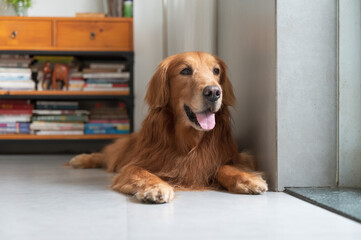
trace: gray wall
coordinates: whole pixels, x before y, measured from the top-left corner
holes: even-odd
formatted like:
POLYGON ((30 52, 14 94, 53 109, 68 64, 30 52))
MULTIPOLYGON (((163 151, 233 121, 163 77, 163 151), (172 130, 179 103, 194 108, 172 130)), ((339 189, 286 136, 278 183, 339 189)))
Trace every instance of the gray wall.
POLYGON ((361 1, 357 0, 341 0, 339 6, 339 15, 340 19, 339 24, 340 31, 339 36, 339 123, 339 186, 361 187, 361 97, 361 20, 361 1))
POLYGON ((237 102, 232 112, 232 116, 234 121, 233 134, 241 150, 242 149, 247 149, 254 153, 258 161, 259 169, 266 172, 266 174, 270 189, 275 189, 277 182, 276 143, 276 73, 275 68, 276 60, 275 1, 263 0, 246 0, 242 1, 234 0, 218 1, 218 39, 217 37, 218 55, 228 64, 230 79, 233 85, 237 102))
POLYGON ((277 0, 277 90, 278 144, 278 189, 283 191, 283 187, 290 186, 296 187, 303 186, 332 186, 336 184, 337 142, 337 70, 336 60, 337 18, 336 0, 277 0))

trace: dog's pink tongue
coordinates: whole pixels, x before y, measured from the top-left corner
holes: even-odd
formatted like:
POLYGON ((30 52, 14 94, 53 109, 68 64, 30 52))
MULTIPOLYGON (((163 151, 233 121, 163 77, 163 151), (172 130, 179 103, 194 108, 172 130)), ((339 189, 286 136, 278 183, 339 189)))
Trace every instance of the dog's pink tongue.
POLYGON ((196 116, 199 123, 202 128, 202 129, 206 130, 210 130, 214 128, 215 126, 215 114, 209 111, 205 111, 207 112, 197 113, 196 112, 196 116))

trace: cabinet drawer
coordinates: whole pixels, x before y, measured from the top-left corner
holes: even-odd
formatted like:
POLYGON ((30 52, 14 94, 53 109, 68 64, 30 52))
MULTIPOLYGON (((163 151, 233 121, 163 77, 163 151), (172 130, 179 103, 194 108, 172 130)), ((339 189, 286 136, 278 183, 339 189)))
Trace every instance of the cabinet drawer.
POLYGON ((18 48, 27 47, 48 47, 52 45, 52 22, 50 21, 32 20, 28 21, 20 20, 0 20, 0 46, 5 47, 20 47, 18 48))
POLYGON ((91 21, 57 21, 56 26, 56 47, 61 48, 95 50, 104 49, 124 51, 128 51, 132 50, 132 25, 128 22, 113 22, 91 21))

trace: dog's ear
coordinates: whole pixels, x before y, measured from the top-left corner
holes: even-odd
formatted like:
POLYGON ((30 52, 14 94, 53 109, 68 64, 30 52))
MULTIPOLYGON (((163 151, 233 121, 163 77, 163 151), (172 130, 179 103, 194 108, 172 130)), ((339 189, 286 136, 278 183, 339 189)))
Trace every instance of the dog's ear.
POLYGON ((222 101, 223 105, 228 106, 233 106, 235 102, 235 98, 232 85, 228 77, 227 72, 227 67, 225 63, 220 58, 216 57, 216 59, 221 68, 220 82, 222 87, 223 96, 222 101))
POLYGON ((168 69, 170 64, 170 60, 168 59, 164 59, 159 65, 156 71, 152 77, 148 85, 148 89, 145 98, 145 100, 148 104, 151 109, 160 108, 161 108, 167 105, 169 101, 170 97, 169 83, 168 78, 168 69))

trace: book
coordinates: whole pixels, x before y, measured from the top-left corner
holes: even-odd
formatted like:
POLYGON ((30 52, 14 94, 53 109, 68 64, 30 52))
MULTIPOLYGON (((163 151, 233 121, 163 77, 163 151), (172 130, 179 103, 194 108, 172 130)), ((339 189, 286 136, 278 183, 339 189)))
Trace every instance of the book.
POLYGON ((0 122, 0 128, 29 128, 30 124, 29 122, 0 122))
POLYGON ((87 134, 128 134, 131 132, 128 130, 122 130, 106 129, 85 129, 84 133, 87 134))
POLYGON ((37 135, 84 135, 84 132, 79 130, 62 131, 57 131, 47 130, 49 131, 45 130, 46 131, 40 130, 42 131, 35 131, 34 133, 37 135))
POLYGON ((92 130, 99 129, 107 129, 124 130, 130 130, 130 126, 129 124, 115 123, 86 123, 85 125, 85 129, 94 129, 92 130))
POLYGON ((130 122, 130 120, 128 119, 91 119, 86 123, 116 123, 129 124, 130 122))
POLYGON ((3 75, 11 74, 15 74, 15 75, 19 74, 30 75, 31 73, 31 69, 27 68, 0 68, 0 75, 5 74, 3 75))
POLYGON ((124 70, 126 66, 124 63, 108 63, 102 62, 96 63, 94 62, 89 64, 89 68, 95 69, 98 68, 104 69, 106 68, 119 69, 124 70))
POLYGON ((34 82, 30 80, 20 81, 16 81, 16 82, 9 80, 11 81, 4 81, 0 80, 0 88, 3 89, 35 89, 35 82, 34 82))
POLYGON ((82 70, 83 74, 86 73, 96 73, 103 72, 101 73, 114 72, 121 72, 122 70, 122 68, 85 68, 82 70))
POLYGON ((129 81, 129 79, 119 78, 100 79, 96 78, 90 78, 86 80, 86 83, 90 84, 99 83, 128 83, 129 81))
POLYGON ((128 84, 116 83, 87 83, 83 86, 85 87, 92 88, 129 88, 129 85, 128 84))
POLYGON ((0 109, 0 115, 19 115, 28 114, 32 114, 32 109, 0 109))
POLYGON ((103 107, 101 108, 95 108, 90 110, 90 119, 109 119, 107 120, 114 119, 128 119, 128 115, 126 109, 124 108, 118 108, 112 107, 114 108, 108 107, 103 107))
POLYGON ((53 105, 70 106, 78 106, 79 103, 74 101, 38 101, 37 100, 36 105, 53 105))
POLYGON ((30 123, 26 122, 0 122, 0 133, 30 133, 30 123))
POLYGON ((131 89, 127 88, 107 88, 91 87, 85 87, 84 86, 83 91, 128 91, 131 89))
POLYGON ((0 81, 10 81, 14 82, 23 81, 31 81, 31 76, 23 75, 10 74, 4 75, 5 74, 0 74, 0 81))
POLYGON ((56 110, 38 109, 34 109, 33 112, 33 114, 38 115, 64 115, 68 114, 71 115, 89 115, 90 112, 87 110, 56 110))
POLYGON ((57 122, 61 121, 62 122, 84 122, 88 120, 88 117, 83 115, 54 115, 44 116, 38 115, 40 116, 34 116, 32 117, 32 121, 44 121, 57 122))
POLYGON ((31 120, 31 114, 25 114, 17 115, 11 114, 13 115, 0 115, 0 122, 30 122, 31 120))
POLYGON ((130 73, 128 72, 111 72, 109 73, 85 73, 83 74, 83 78, 130 78, 130 73))
POLYGON ((33 130, 84 130, 85 123, 76 123, 68 122, 70 123, 58 122, 51 122, 37 121, 33 121, 30 125, 30 129, 33 130))
POLYGON ((30 133, 30 129, 28 128, 0 128, 0 134, 9 133, 21 133, 23 134, 30 133))
POLYGON ((79 103, 78 102, 68 101, 37 101, 36 104, 36 108, 39 109, 56 109, 73 110, 77 110, 78 108, 79 103))

